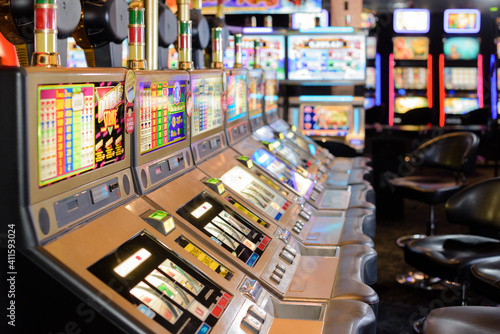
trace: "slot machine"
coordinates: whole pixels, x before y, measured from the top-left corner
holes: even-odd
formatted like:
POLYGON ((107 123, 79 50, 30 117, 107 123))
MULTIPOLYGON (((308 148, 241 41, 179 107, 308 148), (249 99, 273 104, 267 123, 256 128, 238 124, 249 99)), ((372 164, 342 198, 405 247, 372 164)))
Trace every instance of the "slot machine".
MULTIPOLYGON (((375 333, 375 317, 369 306, 358 301, 341 299, 324 302, 287 303, 277 299, 231 264, 223 264, 220 259, 203 252, 200 243, 177 225, 177 220, 166 212, 153 207, 150 201, 136 194, 138 183, 134 178, 134 135, 141 130, 135 120, 133 104, 141 106, 138 88, 149 74, 153 82, 167 83, 160 92, 169 94, 173 103, 172 114, 181 113, 190 76, 188 72, 159 72, 137 73, 138 85, 134 81, 135 72, 114 68, 89 68, 84 70, 57 68, 57 48, 40 49, 35 45, 39 67, 1 68, 0 75, 7 88, 0 93, 9 112, 2 113, 1 136, 17 149, 2 145, 1 151, 14 159, 7 168, 11 174, 2 193, 2 208, 8 220, 19 232, 18 247, 24 254, 84 301, 91 301, 96 310, 111 320, 120 330, 130 333, 281 333, 291 326, 316 333, 329 333, 333 328, 346 331, 375 333), (188 250, 174 241, 179 239, 192 241, 188 250)), ((132 30, 143 37, 144 22, 143 9, 140 3, 132 3, 129 8, 132 30)), ((58 317, 48 309, 39 308, 36 312, 46 315, 47 322, 58 317)), ((143 52, 134 49, 132 63, 137 65, 145 63, 138 58, 143 52)), ((46 17, 55 21, 55 5, 50 3, 43 9, 52 9, 46 17)), ((31 282, 30 295, 37 297, 36 279, 31 282)), ((181 130, 172 141, 182 141, 181 130)), ((183 137, 188 139, 189 125, 183 137)))
POLYGON ((366 48, 367 52, 367 59, 366 78, 364 98, 364 109, 366 110, 371 109, 366 115, 366 123, 370 119, 370 124, 381 121, 380 119, 383 115, 367 114, 370 112, 375 112, 380 109, 382 104, 381 101, 381 57, 379 53, 377 53, 377 36, 367 36, 366 40, 367 44, 366 48))
MULTIPOLYGON (((186 148, 192 150, 194 163, 201 169, 189 169, 190 158, 178 152, 164 153, 160 159, 143 164, 138 167, 139 185, 148 200, 157 208, 170 213, 189 237, 190 243, 180 237, 174 241, 189 251, 194 241, 200 247, 234 265, 283 301, 313 301, 324 302, 341 295, 346 298, 349 291, 354 293, 354 299, 362 300, 376 309, 378 299, 371 289, 363 283, 365 261, 373 263, 375 251, 366 245, 348 245, 337 253, 336 247, 301 249, 287 230, 277 225, 270 219, 259 217, 259 212, 251 207, 238 193, 229 192, 227 184, 204 173, 202 164, 228 170, 221 152, 228 152, 234 157, 236 153, 228 151, 224 125, 223 100, 225 83, 230 84, 230 79, 224 80, 222 70, 189 70, 191 103, 187 100, 187 106, 191 132, 190 143, 186 148), (351 262, 355 264, 346 270, 354 274, 354 280, 336 270, 342 266, 335 264, 351 262), (310 261, 317 263, 314 270, 303 270, 303 266, 310 261), (319 275, 318 269, 328 271, 329 275, 319 275), (312 256, 315 251, 319 251, 318 256, 312 256), (314 282, 326 278, 324 282, 314 282), (216 163, 209 158, 218 159, 216 163), (294 289, 294 284, 300 285, 294 289)), ((246 84, 245 72, 229 70, 224 74, 236 76, 235 81, 246 84)), ((296 202, 286 201, 282 205, 297 213, 302 211, 296 202)), ((258 197, 262 190, 269 192, 267 185, 256 179, 258 197)), ((213 58, 218 60, 214 67, 222 65, 222 52, 213 58)), ((272 211, 279 213, 286 210, 273 204, 272 211)), ((220 40, 221 34, 215 29, 214 40, 220 40)), ((181 56, 180 66, 191 67, 186 63, 181 56)), ((186 20, 179 19, 180 25, 186 20)))
POLYGON ((439 74, 440 125, 459 125, 466 122, 470 112, 484 107, 484 90, 483 83, 484 79, 483 58, 481 51, 481 41, 478 34, 481 28, 481 12, 476 9, 447 9, 444 13, 443 25, 446 35, 443 39, 443 52, 439 56, 439 74))
POLYGON ((433 124, 436 117, 433 112, 433 88, 432 56, 429 52, 429 38, 424 35, 430 30, 430 13, 428 9, 398 9, 394 11, 393 20, 393 29, 397 35, 393 37, 393 53, 389 54, 389 91, 388 122, 390 126, 401 124, 422 125, 433 124), (423 112, 413 118, 414 112, 409 112, 417 109, 423 112))

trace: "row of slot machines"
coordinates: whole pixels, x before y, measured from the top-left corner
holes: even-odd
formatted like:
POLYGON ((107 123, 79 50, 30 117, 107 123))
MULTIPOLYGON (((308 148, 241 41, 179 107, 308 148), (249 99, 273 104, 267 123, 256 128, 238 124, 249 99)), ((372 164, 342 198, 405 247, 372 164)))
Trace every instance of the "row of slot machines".
POLYGON ((383 101, 381 82, 382 71, 381 58, 388 63, 387 81, 388 85, 387 108, 387 122, 390 126, 402 124, 449 126, 462 125, 485 125, 488 118, 496 119, 498 106, 496 83, 498 79, 496 64, 498 45, 494 39, 496 31, 495 15, 486 15, 475 9, 446 9, 443 14, 431 14, 428 9, 416 8, 395 10, 391 15, 392 24, 387 24, 379 36, 371 36, 372 44, 382 43, 387 49, 378 48, 379 53, 372 52, 374 75, 367 76, 367 86, 366 95, 369 106, 381 106, 383 101))
POLYGON ((376 281, 376 257, 372 239, 375 226, 373 190, 365 178, 370 171, 365 159, 337 159, 301 133, 295 132, 278 116, 277 73, 242 69, 175 71, 158 71, 94 68, 85 69, 4 67, 0 72, 5 89, 0 92, 6 112, 2 113, 2 141, 2 154, 12 158, 5 171, 9 177, 2 188, 2 210, 19 233, 17 245, 27 257, 84 300, 92 299, 101 311, 125 332, 185 333, 280 333, 287 331, 374 333, 378 296, 369 285, 376 281))
MULTIPOLYGON (((6 180, 1 202, 12 229, 19 231, 17 245, 26 257, 84 300, 92 300, 97 309, 125 332, 208 333, 280 333, 291 328, 319 332, 374 332, 378 296, 368 285, 376 281, 376 253, 373 249, 374 219, 373 190, 364 179, 369 172, 366 161, 335 158, 306 137, 294 132, 278 117, 277 74, 259 69, 160 71, 90 68, 84 70, 31 68, 3 68, 0 72, 6 88, 1 94, 7 112, 2 114, 2 138, 11 145, 2 147, 2 153, 14 158, 4 171, 13 177, 6 180)), ((137 40, 129 44, 139 56, 137 40)), ((181 26, 189 27, 190 21, 184 15, 181 26)), ((15 277, 16 263, 14 257, 10 270, 15 277)), ((56 314, 40 310, 49 320, 56 314)), ((131 24, 132 32, 142 26, 131 24)))

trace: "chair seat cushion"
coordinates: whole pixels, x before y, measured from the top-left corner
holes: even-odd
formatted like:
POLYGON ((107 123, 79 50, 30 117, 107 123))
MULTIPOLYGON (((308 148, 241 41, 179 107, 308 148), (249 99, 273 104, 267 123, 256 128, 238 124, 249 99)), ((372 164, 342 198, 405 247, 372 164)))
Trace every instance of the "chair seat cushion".
POLYGON ((410 176, 406 177, 401 177, 390 180, 390 183, 401 196, 412 199, 425 202, 429 204, 438 204, 447 201, 451 196, 459 191, 463 186, 462 182, 452 177, 430 176, 410 176))
POLYGON ((426 334, 487 334, 500 333, 500 308, 496 307, 472 306, 455 306, 435 309, 429 313, 424 324, 423 332, 426 334))
POLYGON ((485 259, 500 257, 500 241, 495 239, 472 235, 444 235, 440 236, 433 236, 408 242, 405 246, 404 250, 405 262, 428 275, 447 279, 447 280, 460 282, 469 281, 470 273, 470 266, 485 259))
POLYGON ((500 255, 499 258, 491 260, 485 261, 480 262, 475 264, 471 267, 471 288, 477 292, 494 301, 500 303, 500 255))

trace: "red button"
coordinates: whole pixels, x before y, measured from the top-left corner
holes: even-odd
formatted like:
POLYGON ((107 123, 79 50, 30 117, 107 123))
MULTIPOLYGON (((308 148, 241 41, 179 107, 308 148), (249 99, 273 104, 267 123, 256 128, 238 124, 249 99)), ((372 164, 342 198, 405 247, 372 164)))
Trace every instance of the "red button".
POLYGON ((231 300, 232 298, 233 297, 229 294, 227 293, 223 293, 225 294, 223 295, 225 299, 226 298, 227 300, 231 300))
POLYGON ((224 307, 225 309, 229 301, 226 299, 222 297, 222 298, 219 300, 218 305, 224 309, 224 307))
POLYGON ((287 207, 288 208, 290 204, 290 202, 286 202, 288 203, 285 203, 285 207, 287 207))
POLYGON ((265 237, 262 241, 262 244, 267 245, 270 239, 269 237, 265 237))
POLYGON ((266 245, 262 242, 261 242, 258 247, 258 249, 263 250, 265 249, 266 245))
POLYGON ((216 305, 211 313, 214 317, 219 318, 223 310, 221 307, 217 306, 216 305))

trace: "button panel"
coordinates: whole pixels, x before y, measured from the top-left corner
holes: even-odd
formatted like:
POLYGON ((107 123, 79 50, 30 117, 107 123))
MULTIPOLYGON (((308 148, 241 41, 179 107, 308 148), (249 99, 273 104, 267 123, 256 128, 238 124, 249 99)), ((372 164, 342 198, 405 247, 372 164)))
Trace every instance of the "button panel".
POLYGON ((289 264, 293 264, 294 256, 292 254, 285 250, 282 250, 282 251, 279 256, 286 262, 289 264))
POLYGON ((263 309, 256 305, 251 305, 248 311, 248 315, 249 314, 262 323, 264 323, 267 316, 267 314, 263 309))

